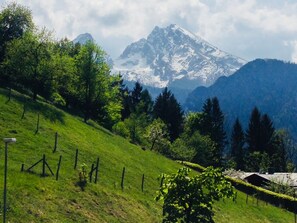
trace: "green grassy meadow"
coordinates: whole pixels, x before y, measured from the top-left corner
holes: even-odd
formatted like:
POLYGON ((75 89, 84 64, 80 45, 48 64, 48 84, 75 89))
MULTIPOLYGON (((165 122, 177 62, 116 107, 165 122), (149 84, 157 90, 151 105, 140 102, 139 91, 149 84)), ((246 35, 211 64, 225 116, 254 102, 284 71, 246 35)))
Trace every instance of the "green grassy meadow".
MULTIPOLYGON (((92 122, 85 124, 80 117, 73 116, 44 102, 34 102, 22 94, 13 91, 11 99, 8 103, 8 91, 0 88, 0 203, 1 209, 3 204, 2 199, 4 156, 4 144, 1 138, 8 137, 17 137, 17 143, 9 145, 8 170, 8 208, 7 218, 9 222, 157 222, 161 222, 162 216, 162 205, 154 200, 160 182, 157 178, 162 173, 171 173, 176 172, 180 165, 152 151, 144 151, 139 147, 114 134, 92 122), (79 173, 82 164, 86 164, 88 172, 95 162, 99 156, 99 176, 97 184, 88 182, 83 191, 77 184, 79 180, 79 173), (25 167, 25 170, 42 158, 43 154, 52 170, 56 173, 59 157, 62 156, 61 168, 58 181, 52 176, 41 177, 42 165, 38 165, 33 168, 33 172, 21 171, 22 163, 25 167), (126 168, 124 184, 124 190, 121 189, 121 179, 123 167, 126 168), (75 151, 79 149, 78 163, 76 171, 74 168, 75 151), (58 132, 57 152, 53 153, 56 132, 58 132), (144 192, 141 191, 141 182, 143 173, 145 175, 144 192), (39 113, 40 119, 39 130, 36 134, 37 119, 39 113), (22 119, 24 104, 25 102, 26 112, 22 119)), ((253 222, 268 222, 283 223, 294 222, 294 214, 281 209, 268 205, 260 201, 258 206, 255 202, 245 203, 245 194, 239 193, 236 203, 230 200, 221 201, 215 204, 215 222, 223 223, 232 222, 248 223, 253 222)))

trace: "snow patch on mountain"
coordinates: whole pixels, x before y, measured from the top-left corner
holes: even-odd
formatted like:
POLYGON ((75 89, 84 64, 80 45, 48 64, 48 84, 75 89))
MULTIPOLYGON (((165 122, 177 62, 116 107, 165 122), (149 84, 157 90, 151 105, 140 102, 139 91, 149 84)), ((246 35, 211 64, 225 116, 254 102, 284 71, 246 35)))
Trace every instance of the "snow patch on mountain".
POLYGON ((134 81, 138 81, 143 84, 155 87, 163 87, 173 85, 177 82, 183 88, 188 89, 192 89, 200 85, 208 86, 212 84, 221 76, 229 76, 247 62, 237 57, 231 55, 217 48, 198 36, 176 25, 171 25, 163 29, 156 26, 146 39, 142 39, 129 45, 118 58, 114 61, 113 72, 121 74, 125 80, 134 81))

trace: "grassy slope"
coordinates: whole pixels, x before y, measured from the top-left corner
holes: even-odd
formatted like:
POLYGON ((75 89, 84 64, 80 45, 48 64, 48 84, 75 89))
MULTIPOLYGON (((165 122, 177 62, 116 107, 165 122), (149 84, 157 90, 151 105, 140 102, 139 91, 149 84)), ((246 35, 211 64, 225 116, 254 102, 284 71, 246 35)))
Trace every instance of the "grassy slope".
MULTIPOLYGON (((0 89, 0 138, 7 137, 17 137, 17 143, 9 146, 8 199, 9 206, 8 219, 12 222, 160 222, 161 216, 161 205, 153 200, 159 184, 157 178, 160 173, 171 173, 176 171, 179 165, 151 151, 145 151, 121 138, 112 134, 106 130, 95 124, 89 125, 84 124, 80 118, 74 117, 51 106, 41 103, 33 103, 28 100, 25 118, 21 119, 23 108, 24 97, 15 92, 11 101, 7 103, 4 89, 0 89), (82 163, 86 163, 89 169, 99 155, 100 159, 99 183, 88 183, 84 192, 75 184, 78 180, 78 170, 73 170, 75 151, 79 147, 79 168, 82 163), (41 164, 34 168, 35 173, 20 172, 21 164, 24 163, 26 169, 40 159, 46 153, 48 163, 55 173, 60 154, 63 155, 59 181, 52 177, 40 178, 41 164), (121 174, 123 166, 126 166, 125 185, 124 192, 120 188, 121 174), (58 148, 56 153, 52 153, 54 142, 55 131, 59 133, 58 148), (37 116, 40 112, 40 131, 35 135, 37 116), (141 179, 143 172, 145 176, 145 191, 141 193, 141 179)), ((231 201, 219 202, 215 208, 215 222, 290 222, 294 220, 293 214, 268 205, 245 204, 245 196, 240 193, 236 205, 231 201)), ((3 149, 0 149, 0 169, 3 170, 3 149)), ((3 188, 3 172, 0 172, 0 188, 3 188)))

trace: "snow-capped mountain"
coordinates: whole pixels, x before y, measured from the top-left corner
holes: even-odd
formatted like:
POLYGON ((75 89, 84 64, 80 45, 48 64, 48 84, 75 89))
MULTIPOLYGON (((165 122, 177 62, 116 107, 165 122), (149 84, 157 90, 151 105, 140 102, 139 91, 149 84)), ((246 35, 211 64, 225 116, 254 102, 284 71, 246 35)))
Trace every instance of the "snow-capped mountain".
POLYGON ((120 56, 118 59, 114 60, 113 72, 120 72, 124 80, 131 81, 138 81, 145 85, 162 88, 166 86, 184 89, 193 89, 198 86, 208 86, 212 84, 221 76, 228 76, 233 73, 246 63, 245 61, 220 50, 196 35, 176 25, 171 25, 165 28, 160 28, 156 26, 146 39, 142 39, 129 45, 120 56))
POLYGON ((81 34, 74 39, 73 42, 75 44, 77 43, 84 44, 88 41, 94 42, 94 40, 91 34, 87 33, 83 33, 85 34, 81 34))

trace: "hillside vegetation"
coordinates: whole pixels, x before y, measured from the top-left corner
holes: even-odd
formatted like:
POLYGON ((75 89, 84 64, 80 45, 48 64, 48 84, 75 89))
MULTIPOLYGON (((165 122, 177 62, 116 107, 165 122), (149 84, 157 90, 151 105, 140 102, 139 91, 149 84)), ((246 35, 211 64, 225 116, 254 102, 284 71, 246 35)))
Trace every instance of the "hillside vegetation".
MULTIPOLYGON (((17 144, 9 145, 8 172, 8 203, 9 207, 7 219, 11 222, 161 222, 162 216, 162 209, 161 204, 154 201, 155 193, 161 182, 156 178, 162 173, 169 173, 176 172, 180 165, 154 152, 144 151, 139 147, 131 144, 126 140, 113 134, 105 129, 92 122, 85 124, 81 118, 73 116, 43 102, 34 102, 25 96, 13 91, 11 100, 8 102, 8 91, 0 89, 0 137, 17 137, 17 144), (91 165, 96 162, 97 157, 100 157, 99 172, 99 178, 97 184, 88 182, 83 191, 77 184, 79 177, 79 172, 83 163, 87 164, 87 170, 90 171, 91 165), (43 154, 52 170, 56 173, 59 156, 62 155, 61 169, 58 181, 52 176, 41 177, 42 164, 33 167, 33 172, 21 172, 21 165, 25 163, 25 170, 42 158, 43 154), (55 133, 59 132, 57 151, 53 153, 55 133), (121 187, 122 167, 126 167, 124 186, 123 191, 121 187), (78 166, 74 171, 75 151, 79 148, 78 166), (38 112, 40 116, 40 125, 39 130, 36 134, 36 127, 38 112), (144 192, 141 191, 141 184, 142 174, 145 174, 144 192), (24 104, 26 104, 26 112, 22 119, 24 104)), ((236 203, 230 200, 222 201, 215 205, 215 222, 294 222, 294 215, 281 209, 259 202, 259 206, 254 202, 245 203, 245 195, 240 192, 236 203)), ((0 149, 0 159, 3 160, 4 150, 0 149)), ((3 170, 3 161, 0 161, 0 170, 3 170)), ((4 188, 2 180, 0 180, 0 188, 4 188)), ((0 171, 0 178, 3 179, 3 171, 0 171)))

